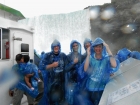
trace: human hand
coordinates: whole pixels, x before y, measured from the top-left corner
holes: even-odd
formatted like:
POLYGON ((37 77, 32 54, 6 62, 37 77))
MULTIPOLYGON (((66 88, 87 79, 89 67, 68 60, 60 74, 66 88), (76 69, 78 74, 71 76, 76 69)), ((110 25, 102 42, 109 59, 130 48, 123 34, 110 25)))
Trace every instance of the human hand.
POLYGON ((111 73, 110 76, 113 76, 114 74, 115 73, 111 73))
POLYGON ((88 47, 87 50, 87 55, 90 55, 91 54, 90 49, 90 47, 88 47))
POLYGON ((9 96, 13 97, 14 91, 10 90, 9 91, 9 96))
POLYGON ((75 57, 73 62, 74 62, 75 65, 78 61, 78 59, 79 58, 75 57))
POLYGON ((38 70, 38 73, 41 73, 41 70, 38 70))
POLYGON ((113 56, 113 55, 109 47, 109 45, 104 42, 103 44, 106 48, 108 55, 113 56))
POLYGON ((107 45, 104 41, 103 44, 105 47, 109 47, 108 44, 107 45))
POLYGON ((53 67, 58 67, 59 62, 58 64, 58 62, 54 62, 52 63, 53 67))

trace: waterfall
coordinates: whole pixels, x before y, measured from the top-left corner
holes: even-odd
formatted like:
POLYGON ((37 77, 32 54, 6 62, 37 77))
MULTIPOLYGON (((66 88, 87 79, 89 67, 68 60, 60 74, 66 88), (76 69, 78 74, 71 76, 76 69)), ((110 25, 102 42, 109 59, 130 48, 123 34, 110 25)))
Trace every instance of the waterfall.
POLYGON ((79 11, 78 11, 66 14, 61 14, 47 15, 43 15, 31 18, 23 19, 24 20, 19 20, 18 22, 29 26, 34 28, 34 48, 39 54, 43 51, 47 52, 51 51, 51 44, 55 38, 56 39, 59 40, 61 44, 61 51, 67 54, 70 52, 70 43, 72 39, 76 40, 80 42, 82 46, 82 53, 86 52, 85 51, 83 46, 83 42, 85 38, 91 38, 90 29, 90 19, 89 10, 87 9, 79 11))

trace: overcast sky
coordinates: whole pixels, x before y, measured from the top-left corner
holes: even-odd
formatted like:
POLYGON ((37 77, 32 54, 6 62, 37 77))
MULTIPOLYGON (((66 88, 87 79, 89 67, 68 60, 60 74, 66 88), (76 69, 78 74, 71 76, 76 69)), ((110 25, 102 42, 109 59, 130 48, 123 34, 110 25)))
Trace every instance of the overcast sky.
POLYGON ((96 5, 101 5, 105 3, 109 3, 112 1, 110 0, 0 0, 0 3, 5 4, 5 5, 20 11, 25 17, 32 17, 41 15, 46 14, 53 14, 68 13, 80 10, 82 10, 86 7, 96 5))

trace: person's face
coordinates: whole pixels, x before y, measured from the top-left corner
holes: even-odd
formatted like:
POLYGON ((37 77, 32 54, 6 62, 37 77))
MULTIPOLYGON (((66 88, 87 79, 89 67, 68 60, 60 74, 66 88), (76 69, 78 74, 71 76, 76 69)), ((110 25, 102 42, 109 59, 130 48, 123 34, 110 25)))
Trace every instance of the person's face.
POLYGON ((103 45, 102 44, 98 44, 100 45, 94 46, 94 50, 96 54, 102 54, 103 45))
POLYGON ((24 58, 21 58, 20 62, 23 63, 24 63, 24 58))
POLYGON ((76 52, 78 51, 78 44, 77 43, 73 43, 72 48, 73 46, 73 51, 76 52))
POLYGON ((85 44, 85 45, 86 50, 89 46, 90 48, 90 43, 88 42, 86 43, 85 44))
POLYGON ((55 54, 58 54, 59 52, 59 48, 60 50, 59 46, 54 46, 54 50, 53 48, 55 54))
POLYGON ((24 63, 24 58, 20 58, 22 59, 19 61, 15 61, 19 64, 20 63, 24 63))

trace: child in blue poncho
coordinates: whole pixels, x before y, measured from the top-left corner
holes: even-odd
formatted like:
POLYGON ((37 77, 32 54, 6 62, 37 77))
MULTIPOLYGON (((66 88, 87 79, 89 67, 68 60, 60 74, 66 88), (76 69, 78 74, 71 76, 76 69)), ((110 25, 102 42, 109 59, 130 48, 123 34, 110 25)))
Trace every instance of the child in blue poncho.
POLYGON ((41 82, 41 81, 38 74, 38 70, 37 66, 29 62, 30 58, 28 55, 24 55, 23 58, 24 56, 24 63, 20 63, 20 67, 19 65, 20 70, 19 68, 20 72, 24 75, 25 84, 26 83, 28 87, 32 90, 34 90, 34 88, 31 84, 30 81, 32 76, 33 78, 34 76, 35 80, 39 81, 37 82, 41 82))

